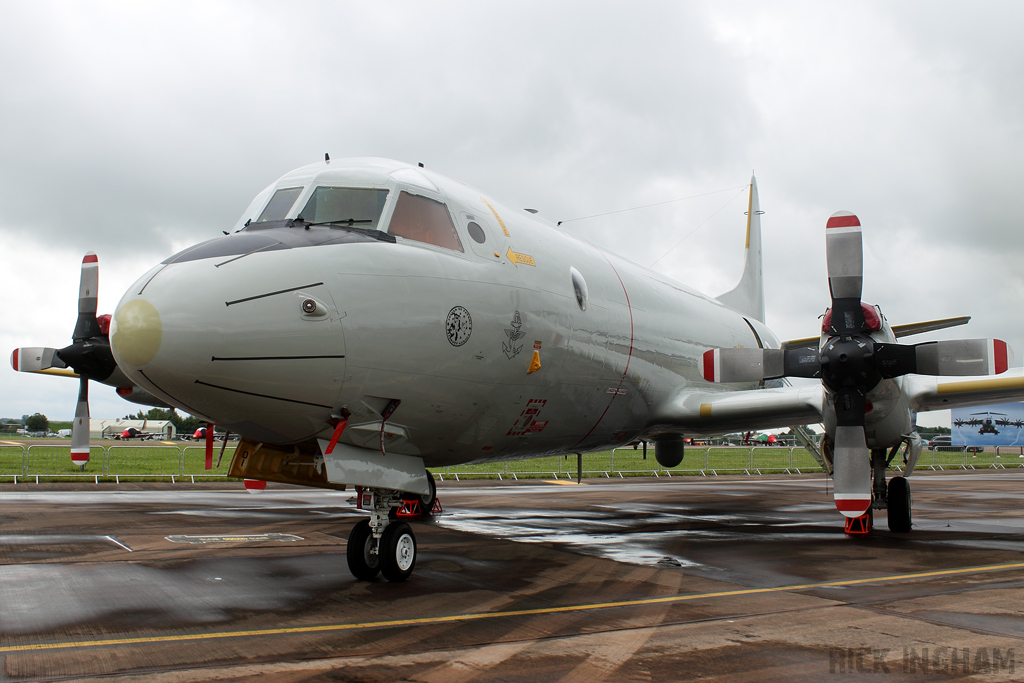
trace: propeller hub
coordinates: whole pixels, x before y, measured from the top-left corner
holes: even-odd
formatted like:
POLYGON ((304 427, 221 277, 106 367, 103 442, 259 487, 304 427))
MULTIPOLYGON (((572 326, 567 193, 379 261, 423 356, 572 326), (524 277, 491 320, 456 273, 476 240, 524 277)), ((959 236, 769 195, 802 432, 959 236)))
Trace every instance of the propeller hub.
POLYGON ((875 366, 874 341, 866 335, 856 335, 834 337, 828 340, 820 353, 821 378, 828 388, 835 392, 845 389, 857 389, 864 393, 875 387, 882 378, 881 374, 875 366))
POLYGON ((116 363, 111 352, 109 344, 105 338, 101 337, 94 338, 77 341, 66 347, 59 350, 56 355, 68 366, 72 368, 78 374, 100 381, 104 380, 111 375, 116 367, 116 363))

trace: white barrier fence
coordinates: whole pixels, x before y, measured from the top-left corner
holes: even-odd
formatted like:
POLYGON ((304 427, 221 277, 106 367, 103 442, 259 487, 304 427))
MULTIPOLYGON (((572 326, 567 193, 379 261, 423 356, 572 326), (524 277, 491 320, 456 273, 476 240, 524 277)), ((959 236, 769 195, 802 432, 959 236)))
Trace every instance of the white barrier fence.
POLYGON ((221 458, 220 443, 213 449, 213 469, 205 469, 205 446, 144 446, 117 444, 108 446, 92 446, 88 463, 81 467, 75 465, 70 458, 70 446, 33 445, 29 446, 0 445, 0 480, 11 479, 16 483, 20 480, 77 479, 108 480, 169 478, 172 482, 226 477, 235 446, 228 445, 221 458))
MULTIPOLYGON (((201 446, 147 446, 117 444, 108 446, 92 446, 90 461, 82 468, 71 463, 69 445, 0 445, 0 481, 90 479, 95 480, 168 479, 173 482, 226 477, 235 446, 229 445, 221 456, 220 443, 214 447, 212 470, 205 469, 205 448, 201 446)), ((722 474, 807 473, 821 472, 821 468, 806 449, 798 447, 705 447, 687 448, 683 463, 671 469, 658 465, 651 448, 645 458, 641 449, 625 448, 583 455, 583 473, 584 477, 623 478, 630 476, 670 477, 683 475, 714 476, 722 474)), ((439 479, 488 478, 556 478, 571 479, 577 477, 577 457, 572 455, 432 468, 439 479)), ((993 451, 971 452, 966 450, 924 451, 916 468, 934 470, 1024 467, 1024 448, 999 447, 993 451)))

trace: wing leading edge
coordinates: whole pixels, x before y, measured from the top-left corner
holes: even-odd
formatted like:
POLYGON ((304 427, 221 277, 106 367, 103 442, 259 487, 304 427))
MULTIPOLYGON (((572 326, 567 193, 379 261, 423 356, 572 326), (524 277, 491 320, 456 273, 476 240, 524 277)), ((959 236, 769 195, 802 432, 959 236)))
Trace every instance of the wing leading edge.
POLYGON ((711 435, 737 431, 758 430, 820 422, 822 418, 823 390, 820 384, 727 392, 709 392, 686 388, 679 391, 664 404, 657 417, 658 425, 685 430, 688 435, 711 435))
MULTIPOLYGON (((692 435, 712 435, 730 432, 777 428, 821 422, 823 415, 824 396, 822 385, 809 385, 722 392, 710 392, 684 387, 663 404, 656 417, 657 426, 680 430, 692 435)), ((902 390, 908 398, 911 410, 927 411, 1024 400, 1024 370, 1017 368, 1002 376, 964 377, 955 379, 911 374, 903 377, 902 390)))

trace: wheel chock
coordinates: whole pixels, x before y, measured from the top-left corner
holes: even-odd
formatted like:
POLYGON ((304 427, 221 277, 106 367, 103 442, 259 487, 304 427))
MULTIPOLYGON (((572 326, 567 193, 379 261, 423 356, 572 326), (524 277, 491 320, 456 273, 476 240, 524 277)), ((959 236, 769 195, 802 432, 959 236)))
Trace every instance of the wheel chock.
MULTIPOLYGON (((420 518, 424 514, 423 509, 419 500, 411 499, 413 500, 403 500, 401 505, 397 510, 395 514, 396 518, 420 518)), ((439 514, 444 511, 438 499, 435 497, 434 503, 429 514, 439 514)))
POLYGON ((872 514, 866 514, 861 516, 852 518, 846 517, 844 533, 852 535, 863 535, 868 534, 871 530, 873 525, 872 514))
POLYGON ((423 515, 422 514, 419 500, 403 500, 401 505, 396 512, 396 517, 401 518, 417 518, 423 515))

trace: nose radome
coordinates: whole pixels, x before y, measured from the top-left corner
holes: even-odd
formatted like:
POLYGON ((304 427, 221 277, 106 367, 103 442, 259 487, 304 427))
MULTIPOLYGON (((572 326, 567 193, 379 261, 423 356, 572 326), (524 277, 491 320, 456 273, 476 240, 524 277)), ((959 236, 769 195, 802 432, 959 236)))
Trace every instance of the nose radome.
POLYGON ((170 263, 140 279, 124 298, 115 313, 111 329, 111 345, 116 360, 130 380, 166 403, 220 425, 229 431, 274 444, 304 440, 330 427, 328 422, 339 406, 339 396, 345 375, 345 346, 340 313, 308 250, 284 249, 221 261, 212 258, 170 263))
POLYGON ((160 349, 163 333, 161 317, 155 306, 147 300, 139 298, 128 301, 118 308, 111 322, 110 335, 111 349, 120 367, 128 366, 139 368, 145 365, 155 358, 160 349))

